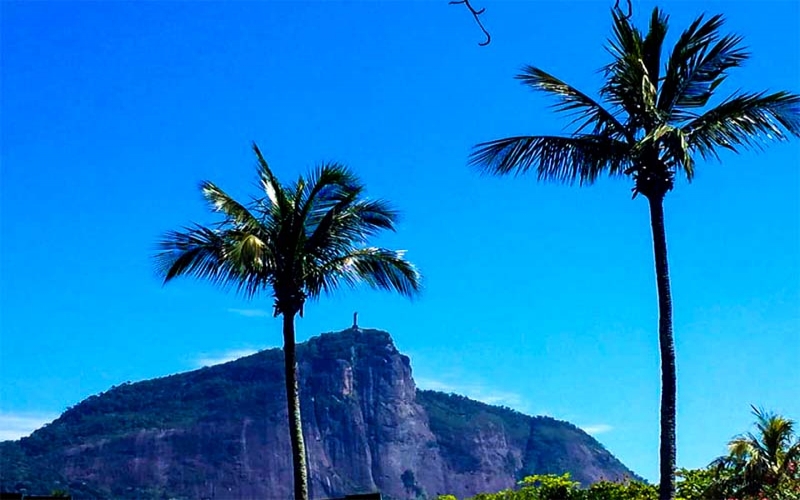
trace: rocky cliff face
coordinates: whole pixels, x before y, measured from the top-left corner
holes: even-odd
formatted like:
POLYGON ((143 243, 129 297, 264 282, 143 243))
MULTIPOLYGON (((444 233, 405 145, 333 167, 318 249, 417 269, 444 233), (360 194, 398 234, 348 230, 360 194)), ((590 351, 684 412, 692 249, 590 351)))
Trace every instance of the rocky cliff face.
MULTIPOLYGON (((585 484, 602 478, 616 479, 633 474, 588 435, 571 424, 486 405, 458 396, 416 390, 408 358, 398 352, 387 333, 375 330, 351 330, 319 336, 299 346, 302 410, 313 498, 324 498, 362 492, 381 491, 385 498, 416 499, 447 492, 461 497, 508 488, 525 474, 569 471, 585 484)), ((290 499, 291 464, 280 350, 269 350, 225 364, 154 380, 120 386, 86 400, 65 412, 58 420, 20 441, 0 443, 0 486, 4 491, 25 488, 32 493, 67 487, 79 498, 290 499)))

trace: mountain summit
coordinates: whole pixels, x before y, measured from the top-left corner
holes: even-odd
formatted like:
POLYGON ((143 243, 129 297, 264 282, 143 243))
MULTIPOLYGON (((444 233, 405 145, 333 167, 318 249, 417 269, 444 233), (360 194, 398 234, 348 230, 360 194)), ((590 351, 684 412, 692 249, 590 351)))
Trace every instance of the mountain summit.
MULTIPOLYGON (((388 332, 353 327, 341 332, 324 334, 298 345, 301 401, 313 499, 380 490, 387 499, 415 499, 450 493, 461 497, 510 487, 527 474, 569 472, 582 483, 634 475, 596 440, 572 424, 547 417, 531 417, 509 409, 491 406, 459 396, 415 389, 409 358, 397 351, 388 332)), ((283 499, 291 497, 291 463, 281 349, 271 349, 220 365, 146 381, 114 387, 67 410, 57 420, 19 441, 0 443, 0 490, 42 493, 57 488, 70 490, 76 498, 283 499)))

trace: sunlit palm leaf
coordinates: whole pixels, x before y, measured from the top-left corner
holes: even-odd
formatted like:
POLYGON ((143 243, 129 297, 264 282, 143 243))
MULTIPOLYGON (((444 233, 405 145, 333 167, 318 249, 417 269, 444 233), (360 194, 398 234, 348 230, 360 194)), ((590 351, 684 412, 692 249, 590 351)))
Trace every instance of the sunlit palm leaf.
POLYGON ((261 222, 256 216, 251 213, 249 209, 235 200, 210 181, 205 181, 200 184, 201 192, 208 202, 210 207, 213 211, 223 213, 231 223, 251 231, 261 231, 261 222))
POLYGON ((271 268, 275 268, 271 249, 268 241, 263 240, 258 234, 252 233, 245 231, 229 231, 226 236, 228 237, 226 243, 226 255, 231 264, 237 268, 242 274, 252 274, 269 273, 271 268))
POLYGON ((284 212, 289 212, 289 200, 284 187, 279 182, 272 172, 257 145, 253 143, 252 148, 257 157, 258 173, 262 186, 268 199, 273 206, 277 207, 284 212))

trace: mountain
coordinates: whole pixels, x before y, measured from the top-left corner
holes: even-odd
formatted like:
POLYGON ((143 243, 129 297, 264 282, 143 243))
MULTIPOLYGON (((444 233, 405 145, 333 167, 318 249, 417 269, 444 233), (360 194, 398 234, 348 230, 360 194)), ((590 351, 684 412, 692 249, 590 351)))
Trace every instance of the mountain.
MULTIPOLYGON (((604 478, 614 480, 634 474, 590 436, 572 424, 546 417, 531 417, 509 409, 491 406, 459 396, 415 389, 409 358, 397 351, 388 332, 352 328, 341 332, 324 334, 298 345, 301 403, 310 467, 310 487, 314 499, 380 490, 389 499, 423 498, 448 493, 462 497, 509 487, 526 474, 568 472, 585 484, 604 478)), ((227 363, 162 378, 118 386, 69 408, 57 420, 19 441, 0 443, 0 490, 47 494, 54 488, 69 489, 76 498, 290 499, 291 461, 280 349, 271 349, 227 363)))

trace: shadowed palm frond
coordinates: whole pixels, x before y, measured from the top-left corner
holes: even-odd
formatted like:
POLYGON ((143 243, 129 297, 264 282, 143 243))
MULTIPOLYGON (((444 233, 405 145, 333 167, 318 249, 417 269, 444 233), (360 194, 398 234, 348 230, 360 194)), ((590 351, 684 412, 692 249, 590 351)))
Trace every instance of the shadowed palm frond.
POLYGON ((705 158, 717 155, 715 147, 719 146, 738 152, 739 148, 747 149, 762 146, 766 141, 786 139, 788 134, 800 137, 800 95, 782 91, 770 94, 762 93, 747 93, 733 96, 684 125, 682 129, 688 138, 689 145, 705 158))
POLYGON ((497 140, 479 144, 474 148, 469 161, 483 171, 495 175, 522 174, 534 168, 540 180, 553 180, 571 183, 576 182, 589 184, 595 181, 599 175, 605 172, 611 175, 621 175, 629 165, 628 146, 623 142, 600 135, 577 135, 572 137, 550 136, 523 136, 497 140))
POLYGON ((325 262, 337 256, 348 254, 361 245, 366 244, 369 238, 378 234, 384 230, 395 231, 396 212, 389 207, 387 203, 380 200, 373 201, 358 201, 342 210, 332 209, 316 228, 312 234, 305 243, 303 250, 304 254, 315 263, 325 262))
POLYGON ((704 22, 702 15, 682 34, 675 46, 669 60, 665 77, 658 100, 658 107, 664 114, 673 115, 673 120, 680 120, 687 116, 682 108, 695 108, 705 106, 716 88, 724 81, 727 70, 740 66, 750 56, 741 45, 742 37, 734 35, 720 36, 719 30, 724 23, 724 18, 720 15, 716 15, 704 22))
POLYGON ((362 194, 363 188, 358 179, 346 166, 336 163, 326 163, 312 171, 304 185, 304 190, 299 193, 300 219, 305 220, 309 218, 320 218, 334 206, 347 198, 356 198, 362 194))
POLYGON ((641 33, 630 21, 630 19, 621 12, 616 9, 612 11, 612 23, 613 37, 608 42, 608 51, 617 58, 630 56, 641 57, 642 53, 642 45, 643 39, 641 33))
POLYGON ((607 101, 620 108, 628 115, 625 125, 629 129, 640 127, 650 127, 654 125, 654 116, 650 111, 655 107, 658 81, 653 79, 648 73, 648 68, 643 59, 643 40, 641 34, 620 11, 612 11, 614 36, 609 42, 608 49, 615 60, 603 69, 606 80, 600 91, 600 95, 607 101))
POLYGON ((642 43, 642 60, 650 81, 657 89, 660 83, 661 57, 664 39, 668 30, 668 16, 656 6, 652 13, 648 32, 642 43))
POLYGON ((398 213, 384 200, 367 200, 359 198, 363 193, 363 186, 357 184, 349 186, 344 190, 336 192, 325 201, 317 203, 318 208, 309 211, 305 219, 305 232, 307 239, 304 244, 304 251, 315 256, 327 251, 341 252, 358 242, 365 243, 368 238, 376 235, 384 230, 394 231, 398 213))
POLYGON ((626 133, 624 128, 614 115, 597 102, 582 92, 542 70, 532 66, 526 66, 521 74, 516 77, 532 89, 545 92, 557 98, 559 102, 553 106, 557 111, 566 112, 576 116, 573 123, 584 122, 575 129, 575 133, 579 133, 588 126, 593 125, 593 134, 599 134, 609 132, 623 137, 626 133))
POLYGON ((405 259, 403 251, 394 251, 378 248, 363 248, 353 250, 347 253, 333 258, 311 270, 306 279, 307 286, 311 296, 318 296, 321 292, 330 293, 343 284, 352 287, 361 284, 365 284, 373 288, 394 291, 406 297, 413 297, 421 291, 421 276, 415 267, 405 259))
POLYGON ((309 225, 309 229, 314 229, 309 240, 309 245, 319 245, 318 241, 323 241, 325 234, 329 236, 338 234, 359 241, 377 234, 384 230, 395 231, 395 224, 399 214, 384 200, 353 200, 344 200, 339 204, 331 208, 316 225, 309 225))
POLYGON ((188 227, 181 231, 168 231, 158 243, 159 252, 156 256, 156 272, 163 278, 165 283, 183 275, 193 275, 202 279, 217 279, 224 260, 224 241, 219 232, 199 225, 188 227))

